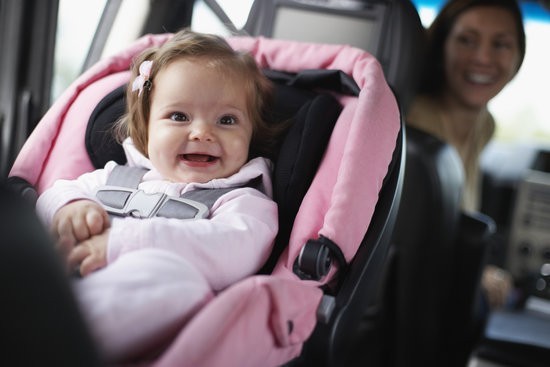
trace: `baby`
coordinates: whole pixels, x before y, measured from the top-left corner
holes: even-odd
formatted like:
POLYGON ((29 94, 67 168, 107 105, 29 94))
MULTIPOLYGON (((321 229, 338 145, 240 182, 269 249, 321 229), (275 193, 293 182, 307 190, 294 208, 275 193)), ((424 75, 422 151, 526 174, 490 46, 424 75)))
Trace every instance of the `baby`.
POLYGON ((263 75, 250 55, 236 52, 220 37, 183 30, 163 45, 146 50, 134 61, 131 80, 126 93, 127 113, 117 126, 117 135, 122 139, 129 166, 146 169, 136 190, 147 196, 160 193, 177 200, 182 194, 201 189, 228 189, 216 199, 203 218, 181 219, 153 215, 143 218, 107 211, 96 193, 100 192, 118 165, 112 161, 103 168, 83 175, 75 180, 59 180, 41 195, 37 204, 38 213, 51 227, 68 268, 77 270, 82 277, 75 280, 75 291, 91 329, 106 359, 110 361, 128 361, 157 351, 218 291, 258 271, 268 257, 278 229, 277 205, 271 198, 271 162, 263 157, 275 139, 276 131, 264 118, 271 91, 271 84, 263 75))

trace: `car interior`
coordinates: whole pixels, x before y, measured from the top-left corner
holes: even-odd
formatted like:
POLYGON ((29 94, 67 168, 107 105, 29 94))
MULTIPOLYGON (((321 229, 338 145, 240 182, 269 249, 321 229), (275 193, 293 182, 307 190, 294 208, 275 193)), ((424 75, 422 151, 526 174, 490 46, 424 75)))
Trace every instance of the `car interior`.
MULTIPOLYGON (((550 154, 543 149, 530 147, 511 153, 492 147, 484 155, 483 200, 480 212, 464 212, 460 204, 464 175, 458 154, 450 145, 420 130, 407 126, 401 115, 400 129, 389 173, 380 192, 373 218, 337 292, 326 293, 318 308, 317 323, 298 357, 285 362, 284 366, 358 366, 403 367, 413 365, 487 367, 509 366, 530 367, 548 366, 550 359, 550 253, 547 240, 550 154), (514 276, 522 300, 516 307, 492 312, 486 320, 479 317, 480 275, 489 257, 498 259, 514 276), (503 159, 508 163, 506 169, 488 164, 503 159)), ((425 33, 417 0, 250 0, 246 17, 238 25, 222 1, 153 0, 145 8, 137 35, 170 33, 200 23, 197 13, 201 7, 215 18, 229 35, 351 46, 367 51, 377 59, 402 113, 415 95, 425 48, 425 33)), ((26 140, 51 105, 56 19, 60 0, 0 2, 0 39, 18 52, 2 58, 0 91, 1 131, 0 171, 12 190, 28 200, 35 200, 36 193, 26 180, 8 174, 26 140), (33 25, 31 33, 20 24, 22 18, 33 25), (29 67, 21 67, 20 58, 26 58, 29 67)), ((82 73, 103 59, 112 33, 116 31, 126 2, 106 0, 82 65, 82 73)), ((309 271, 321 261, 338 261, 338 253, 312 246, 309 271)), ((550 13, 548 1, 520 1, 523 7, 537 6, 540 11, 550 13)), ((77 333, 82 349, 74 349, 92 361, 88 340, 77 333)), ((121 106, 117 105, 99 118, 109 122, 113 109, 120 113, 121 106)))

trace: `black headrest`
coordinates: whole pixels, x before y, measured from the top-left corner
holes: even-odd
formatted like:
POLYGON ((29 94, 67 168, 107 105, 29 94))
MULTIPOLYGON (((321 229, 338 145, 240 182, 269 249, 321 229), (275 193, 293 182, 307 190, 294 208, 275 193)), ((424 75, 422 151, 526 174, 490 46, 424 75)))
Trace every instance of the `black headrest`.
POLYGON ((125 94, 126 84, 117 88, 104 97, 92 112, 87 127, 85 135, 85 146, 92 163, 95 168, 103 168, 108 161, 113 160, 120 164, 125 164, 127 160, 121 145, 116 142, 113 133, 113 125, 125 114, 125 94))

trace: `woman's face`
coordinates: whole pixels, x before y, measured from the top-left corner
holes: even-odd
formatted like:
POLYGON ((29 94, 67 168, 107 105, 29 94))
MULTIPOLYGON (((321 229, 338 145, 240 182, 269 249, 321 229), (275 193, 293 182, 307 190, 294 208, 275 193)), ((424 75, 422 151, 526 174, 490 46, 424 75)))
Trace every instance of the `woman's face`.
POLYGON ((499 93, 515 74, 519 65, 520 56, 519 52, 518 36, 513 15, 506 9, 494 6, 478 6, 467 10, 458 16, 444 45, 445 75, 447 83, 445 91, 446 98, 451 98, 468 108, 484 108, 490 100, 499 93))

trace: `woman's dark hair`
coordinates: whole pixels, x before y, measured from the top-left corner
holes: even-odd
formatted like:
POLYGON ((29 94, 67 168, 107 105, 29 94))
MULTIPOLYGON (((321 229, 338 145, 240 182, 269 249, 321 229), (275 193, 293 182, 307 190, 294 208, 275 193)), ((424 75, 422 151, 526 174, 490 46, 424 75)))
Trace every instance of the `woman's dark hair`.
POLYGON ((514 19, 518 38, 519 54, 520 58, 516 71, 519 70, 524 58, 526 45, 522 13, 516 0, 450 0, 443 7, 427 31, 427 51, 425 67, 421 82, 419 86, 420 92, 433 95, 439 93, 442 89, 445 82, 444 65, 444 53, 445 43, 455 23, 460 15, 467 10, 480 6, 490 6, 502 8, 508 10, 512 15, 514 19))

